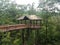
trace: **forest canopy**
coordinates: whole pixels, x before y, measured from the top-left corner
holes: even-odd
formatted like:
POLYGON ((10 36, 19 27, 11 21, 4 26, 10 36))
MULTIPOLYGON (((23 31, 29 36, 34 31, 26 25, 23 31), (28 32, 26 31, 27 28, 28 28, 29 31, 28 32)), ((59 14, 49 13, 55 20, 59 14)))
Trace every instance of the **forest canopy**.
POLYGON ((51 45, 60 45, 60 7, 59 9, 60 4, 60 0, 39 0, 39 3, 36 10, 34 7, 35 4, 33 2, 31 6, 30 4, 24 5, 19 5, 14 2, 15 1, 5 0, 0 0, 0 25, 7 25, 14 24, 18 24, 18 22, 19 21, 15 20, 21 16, 26 15, 36 15, 42 18, 43 19, 42 22, 42 28, 37 30, 31 30, 28 32, 26 28, 24 32, 21 30, 15 31, 17 30, 6 32, 0 32, 0 45, 22 45, 22 42, 21 33, 25 33, 23 34, 27 37, 25 39, 26 45, 34 45, 36 43, 36 45, 40 44, 41 45, 46 45, 44 44, 51 45), (46 35, 46 30, 47 32, 47 38, 46 35), (35 34, 37 31, 38 33, 35 35, 35 34), (30 33, 29 35, 27 34, 30 33), (56 6, 57 5, 59 6, 56 6), (36 42, 35 41, 36 39, 36 42))

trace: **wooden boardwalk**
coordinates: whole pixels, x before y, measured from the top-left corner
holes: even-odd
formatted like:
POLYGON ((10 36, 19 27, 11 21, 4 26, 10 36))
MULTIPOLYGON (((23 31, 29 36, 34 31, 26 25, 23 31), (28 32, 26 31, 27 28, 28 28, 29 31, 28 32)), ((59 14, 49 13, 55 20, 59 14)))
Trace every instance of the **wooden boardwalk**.
POLYGON ((14 25, 2 25, 0 26, 0 30, 5 31, 13 30, 20 29, 32 28, 40 28, 40 25, 34 25, 28 24, 30 25, 22 24, 18 24, 14 25))

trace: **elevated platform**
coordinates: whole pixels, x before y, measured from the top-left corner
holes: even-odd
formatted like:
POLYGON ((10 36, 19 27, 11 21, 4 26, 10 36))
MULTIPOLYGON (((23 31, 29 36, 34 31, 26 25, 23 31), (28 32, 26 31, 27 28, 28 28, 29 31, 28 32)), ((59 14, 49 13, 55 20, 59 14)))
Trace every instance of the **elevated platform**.
POLYGON ((36 25, 26 24, 28 25, 24 24, 17 24, 15 25, 1 25, 0 28, 1 31, 7 31, 19 29, 24 29, 29 28, 34 29, 32 28, 36 29, 40 28, 40 25, 36 25))

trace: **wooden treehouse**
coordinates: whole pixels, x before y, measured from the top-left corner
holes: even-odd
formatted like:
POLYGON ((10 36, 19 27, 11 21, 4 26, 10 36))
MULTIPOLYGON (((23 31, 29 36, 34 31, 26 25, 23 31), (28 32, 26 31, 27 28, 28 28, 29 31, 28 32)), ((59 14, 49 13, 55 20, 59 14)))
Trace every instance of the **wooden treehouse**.
POLYGON ((27 16, 22 16, 17 19, 17 20, 19 23, 20 24, 10 25, 0 25, 0 30, 5 31, 7 31, 19 29, 24 29, 28 28, 33 29, 37 29, 41 28, 41 20, 43 20, 39 17, 35 15, 29 15, 27 16))

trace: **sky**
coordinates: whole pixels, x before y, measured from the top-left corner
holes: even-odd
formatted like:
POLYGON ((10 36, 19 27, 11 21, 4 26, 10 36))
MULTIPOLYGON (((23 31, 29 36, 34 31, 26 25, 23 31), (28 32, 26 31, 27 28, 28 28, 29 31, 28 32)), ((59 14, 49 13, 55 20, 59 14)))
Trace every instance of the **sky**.
MULTIPOLYGON (((31 4, 34 2, 35 8, 37 8, 39 1, 40 0, 16 0, 14 1, 18 4, 24 5, 31 4)), ((60 5, 56 4, 55 6, 59 8, 60 10, 60 5)), ((41 0, 41 1, 42 1, 43 0, 41 0)))
POLYGON ((27 5, 28 4, 32 4, 34 2, 35 3, 35 7, 39 6, 38 5, 38 1, 40 0, 16 0, 17 5, 18 4, 22 4, 23 6, 23 4, 27 5))

